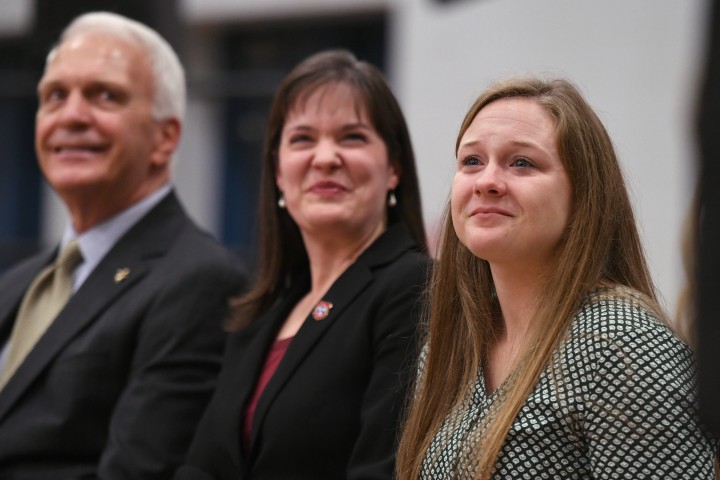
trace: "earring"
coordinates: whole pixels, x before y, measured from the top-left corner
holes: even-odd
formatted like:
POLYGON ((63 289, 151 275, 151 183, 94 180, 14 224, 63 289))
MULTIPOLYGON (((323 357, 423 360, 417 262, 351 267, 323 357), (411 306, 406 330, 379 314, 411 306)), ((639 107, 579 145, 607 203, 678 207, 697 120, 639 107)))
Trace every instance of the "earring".
POLYGON ((277 202, 278 207, 281 209, 285 209, 287 205, 284 196, 285 195, 281 192, 277 202))
POLYGON ((387 203, 389 207, 395 207, 397 204, 397 199, 395 195, 394 190, 391 190, 389 193, 388 199, 387 203))

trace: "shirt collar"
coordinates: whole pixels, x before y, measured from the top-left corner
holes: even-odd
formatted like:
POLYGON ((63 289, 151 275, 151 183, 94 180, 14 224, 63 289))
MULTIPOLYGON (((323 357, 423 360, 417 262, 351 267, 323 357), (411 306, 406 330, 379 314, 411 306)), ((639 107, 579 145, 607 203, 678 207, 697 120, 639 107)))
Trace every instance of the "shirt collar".
POLYGON ((70 222, 67 226, 60 244, 60 250, 73 238, 77 238, 84 261, 74 270, 74 291, 78 288, 87 278, 93 270, 123 235, 131 228, 165 197, 172 191, 172 186, 168 183, 151 194, 119 213, 99 224, 94 226, 79 236, 74 230, 70 222))

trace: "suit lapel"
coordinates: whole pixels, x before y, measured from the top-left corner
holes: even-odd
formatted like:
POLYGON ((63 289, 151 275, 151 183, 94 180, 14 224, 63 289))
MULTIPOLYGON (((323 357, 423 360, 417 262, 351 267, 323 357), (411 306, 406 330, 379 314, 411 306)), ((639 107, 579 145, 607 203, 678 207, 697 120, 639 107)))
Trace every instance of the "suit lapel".
MULTIPOLYGON (((343 273, 323 297, 322 301, 331 303, 332 307, 325 318, 317 320, 310 313, 288 348, 286 353, 259 400, 254 417, 252 435, 253 446, 260 428, 274 400, 280 393, 287 382, 324 335, 337 321, 351 302, 373 282, 373 268, 391 261, 414 245, 402 226, 397 225, 386 232, 343 273)), ((287 315, 294 303, 288 306, 274 331, 275 334, 287 315)), ((259 363, 264 363, 264 355, 259 363)))
POLYGON ((0 393, 0 420, 21 395, 65 347, 74 338, 89 324, 96 320, 107 307, 117 298, 130 289, 149 273, 156 258, 163 256, 187 218, 172 192, 123 236, 94 270, 80 288, 72 297, 0 393))
POLYGON ((17 370, 0 393, 0 420, 6 414, 9 408, 29 386, 32 382, 85 326, 93 322, 109 303, 129 289, 147 273, 147 267, 139 263, 132 266, 133 278, 121 283, 114 283, 112 274, 107 267, 96 269, 85 284, 81 288, 69 301, 17 370))
POLYGON ((242 381, 240 391, 243 406, 248 401, 254 390, 255 384, 260 374, 268 353, 280 328, 292 309, 303 293, 305 289, 294 288, 287 296, 277 303, 265 314, 260 317, 253 324, 248 331, 242 333, 243 341, 245 350, 241 360, 248 365, 253 365, 255 369, 249 369, 245 366, 238 374, 238 380, 242 381))

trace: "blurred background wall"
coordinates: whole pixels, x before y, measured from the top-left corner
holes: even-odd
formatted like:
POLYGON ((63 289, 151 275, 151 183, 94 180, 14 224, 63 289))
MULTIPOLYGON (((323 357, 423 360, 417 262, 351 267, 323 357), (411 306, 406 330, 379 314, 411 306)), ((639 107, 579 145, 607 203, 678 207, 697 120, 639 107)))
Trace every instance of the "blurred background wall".
POLYGON ((460 121, 477 94, 494 79, 513 74, 535 73, 568 77, 577 84, 604 121, 618 149, 632 193, 654 277, 669 309, 674 309, 684 279, 680 242, 683 222, 694 192, 696 152, 693 128, 704 48, 706 0, 605 0, 599 3, 558 0, 119 0, 0 0, 0 269, 58 238, 66 218, 62 207, 39 178, 33 151, 34 92, 44 55, 67 21, 81 11, 103 9, 131 15, 159 30, 178 48, 188 72, 190 102, 176 173, 177 188, 193 216, 226 244, 244 254, 252 254, 261 140, 269 101, 279 80, 298 60, 322 48, 346 47, 385 70, 406 113, 417 154, 424 209, 432 237, 444 208, 453 172, 453 148, 460 121))

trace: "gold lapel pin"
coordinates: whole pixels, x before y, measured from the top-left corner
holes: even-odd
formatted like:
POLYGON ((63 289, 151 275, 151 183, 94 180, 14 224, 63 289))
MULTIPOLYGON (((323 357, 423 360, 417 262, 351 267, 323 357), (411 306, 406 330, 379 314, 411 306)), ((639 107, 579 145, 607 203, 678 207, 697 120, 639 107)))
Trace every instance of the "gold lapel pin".
POLYGON ((115 283, 120 283, 124 281, 129 275, 130 273, 130 269, 128 268, 121 268, 116 271, 114 278, 115 283))
POLYGON ((315 307, 312 312, 312 317, 317 321, 323 320, 325 318, 329 315, 330 310, 333 306, 333 304, 329 302, 325 301, 320 301, 315 307))

